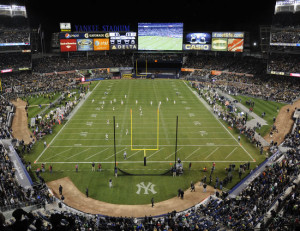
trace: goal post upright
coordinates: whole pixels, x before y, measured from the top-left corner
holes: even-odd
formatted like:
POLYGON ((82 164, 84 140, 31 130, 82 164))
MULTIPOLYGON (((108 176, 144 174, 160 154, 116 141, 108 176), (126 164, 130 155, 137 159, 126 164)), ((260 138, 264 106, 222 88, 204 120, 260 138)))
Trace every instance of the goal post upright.
POLYGON ((135 70, 136 68, 135 73, 136 71, 135 76, 142 77, 147 77, 148 72, 146 71, 148 70, 147 67, 147 60, 145 60, 145 64, 146 74, 144 75, 139 75, 137 69, 138 69, 137 66, 137 58, 136 61, 136 66, 135 70))

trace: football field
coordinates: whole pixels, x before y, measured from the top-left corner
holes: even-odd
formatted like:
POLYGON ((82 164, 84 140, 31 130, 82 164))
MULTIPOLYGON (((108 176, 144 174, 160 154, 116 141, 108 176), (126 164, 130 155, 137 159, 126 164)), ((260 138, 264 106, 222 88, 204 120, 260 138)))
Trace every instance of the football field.
MULTIPOLYGON (((257 149, 243 136, 239 143, 237 139, 238 134, 213 115, 194 93, 188 82, 180 80, 107 80, 98 82, 81 106, 77 108, 73 115, 67 122, 60 126, 58 131, 47 139, 48 147, 44 148, 42 142, 34 148, 34 153, 28 157, 35 163, 34 168, 38 168, 43 162, 47 167, 51 164, 55 171, 51 174, 46 171, 43 176, 48 181, 68 176, 83 193, 86 187, 90 187, 91 197, 112 203, 141 204, 149 202, 149 195, 140 195, 136 197, 136 185, 142 182, 150 182, 156 185, 157 201, 166 199, 176 195, 178 187, 188 188, 190 181, 199 181, 205 173, 201 171, 206 166, 209 172, 214 161, 217 166, 213 176, 223 178, 227 175, 225 168, 234 163, 238 166, 247 162, 257 164, 264 159, 257 149), (183 177, 170 180, 171 176, 161 177, 152 175, 165 173, 175 164, 176 136, 176 121, 178 115, 177 157, 181 160, 184 170, 183 177), (114 193, 98 189, 107 187, 108 179, 114 175, 115 158, 119 169, 138 176, 117 177, 114 181, 117 186, 114 193), (102 173, 91 172, 91 165, 94 161, 96 169, 100 162, 102 166, 102 173), (75 173, 75 164, 79 165, 79 173, 75 173), (124 185, 129 194, 124 194, 122 189, 124 185), (144 167, 144 154, 147 158, 147 165, 144 167), (188 171, 188 167, 191 162, 193 171, 188 171), (115 131, 115 144, 116 150, 114 150, 114 129, 115 131)), ((235 177, 232 185, 228 185, 229 189, 239 180, 235 177)))
POLYGON ((113 120, 115 116, 115 128, 116 158, 119 166, 130 163, 131 168, 140 168, 145 152, 146 152, 148 164, 168 164, 174 162, 176 138, 176 117, 178 116, 177 156, 183 162, 213 162, 254 161, 253 157, 237 140, 228 130, 228 128, 218 121, 204 106, 191 91, 185 82, 177 80, 116 80, 100 82, 76 113, 65 125, 38 157, 36 161, 42 163, 114 163, 114 125, 113 120), (126 151, 126 160, 123 156, 126 151))
POLYGON ((139 49, 144 50, 182 50, 182 38, 177 38, 158 36, 139 36, 138 43, 139 49))

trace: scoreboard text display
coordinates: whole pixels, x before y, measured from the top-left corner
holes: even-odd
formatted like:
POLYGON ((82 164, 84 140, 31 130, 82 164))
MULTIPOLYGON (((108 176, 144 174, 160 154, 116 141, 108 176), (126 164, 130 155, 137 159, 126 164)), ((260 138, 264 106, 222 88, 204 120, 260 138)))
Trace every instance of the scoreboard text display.
POLYGON ((133 50, 137 49, 137 42, 136 44, 137 33, 135 32, 110 32, 109 35, 110 50, 133 50))

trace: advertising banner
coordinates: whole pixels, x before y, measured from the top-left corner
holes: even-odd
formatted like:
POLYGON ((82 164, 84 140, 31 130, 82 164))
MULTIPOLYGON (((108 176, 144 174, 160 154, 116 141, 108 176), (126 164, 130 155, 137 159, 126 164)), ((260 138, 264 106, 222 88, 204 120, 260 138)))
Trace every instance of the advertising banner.
POLYGON ((228 51, 235 52, 243 52, 244 40, 245 39, 228 39, 228 51))
POLYGON ((60 48, 61 52, 68 52, 77 51, 77 44, 76 39, 61 39, 60 42, 60 48))
POLYGON ((77 39, 77 51, 92 51, 93 49, 93 39, 77 39))
POLYGON ((227 51, 228 43, 227 44, 227 39, 225 38, 212 38, 212 51, 227 51))
POLYGON ((215 38, 244 38, 244 32, 212 32, 212 37, 215 38))
POLYGON ((184 39, 183 50, 210 50, 211 48, 211 34, 209 33, 201 32, 198 32, 194 33, 189 33, 184 36, 184 39))
POLYGON ((109 50, 109 40, 108 38, 106 39, 94 39, 94 40, 93 44, 94 48, 95 51, 104 50, 109 50))

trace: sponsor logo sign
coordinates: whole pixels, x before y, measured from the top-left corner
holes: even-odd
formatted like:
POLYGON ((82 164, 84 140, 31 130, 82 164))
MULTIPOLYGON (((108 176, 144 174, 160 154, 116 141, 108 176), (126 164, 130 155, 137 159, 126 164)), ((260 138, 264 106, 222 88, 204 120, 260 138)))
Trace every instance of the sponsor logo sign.
POLYGON ((109 39, 107 38, 103 38, 105 39, 94 39, 93 46, 95 51, 100 50, 109 50, 109 39))
POLYGON ((77 44, 76 39, 61 39, 60 42, 60 46, 61 52, 69 52, 76 51, 77 49, 77 44))

